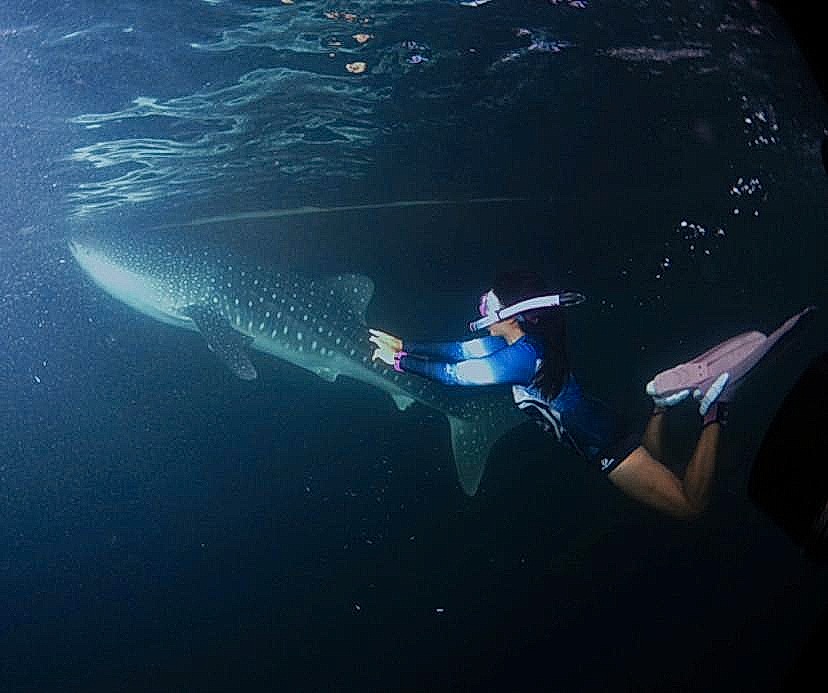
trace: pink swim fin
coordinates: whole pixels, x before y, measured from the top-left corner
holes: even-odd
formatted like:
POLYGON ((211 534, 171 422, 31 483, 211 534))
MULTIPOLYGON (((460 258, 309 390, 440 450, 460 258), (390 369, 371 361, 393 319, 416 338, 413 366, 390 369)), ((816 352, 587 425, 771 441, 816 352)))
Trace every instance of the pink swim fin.
POLYGON ((730 373, 727 389, 732 390, 737 384, 803 316, 814 310, 815 306, 810 306, 790 318, 769 336, 757 331, 746 332, 727 340, 689 361, 657 374, 647 385, 646 390, 648 395, 663 396, 687 389, 706 392, 715 379, 724 372, 730 373))

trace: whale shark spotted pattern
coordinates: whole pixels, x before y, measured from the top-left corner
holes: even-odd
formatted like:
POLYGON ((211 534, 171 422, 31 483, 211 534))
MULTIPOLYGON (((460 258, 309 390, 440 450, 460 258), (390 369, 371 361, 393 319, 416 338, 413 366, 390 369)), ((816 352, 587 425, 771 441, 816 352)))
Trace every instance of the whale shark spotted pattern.
POLYGON ((365 312, 374 292, 373 280, 362 275, 346 274, 315 280, 291 272, 271 271, 214 247, 164 241, 85 239, 70 240, 69 248, 82 269, 107 293, 137 310, 161 322, 201 333, 210 349, 239 379, 254 380, 258 374, 249 353, 251 349, 270 354, 334 383, 341 374, 372 385, 390 394, 401 411, 416 400, 448 416, 456 468, 461 486, 468 495, 476 494, 492 445, 506 431, 522 421, 506 391, 461 391, 400 373, 371 358, 372 347, 367 338, 365 312))

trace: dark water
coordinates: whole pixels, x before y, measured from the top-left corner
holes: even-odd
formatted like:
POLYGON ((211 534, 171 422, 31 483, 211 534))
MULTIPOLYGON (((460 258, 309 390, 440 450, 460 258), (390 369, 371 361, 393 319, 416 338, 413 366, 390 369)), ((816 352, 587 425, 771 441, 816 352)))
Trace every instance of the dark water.
MULTIPOLYGON (((143 233, 156 225, 194 241, 206 238, 267 263, 319 274, 344 270, 369 274, 377 284, 368 322, 411 337, 457 338, 495 271, 527 265, 590 297, 570 320, 572 357, 584 386, 635 418, 648 411, 641 387, 652 374, 746 328, 768 330, 807 304, 825 305, 826 181, 818 156, 827 111, 783 27, 767 8, 740 2, 590 2, 586 7, 497 0, 476 9, 448 3, 217 2, 5 3, 0 12, 0 139, 3 219, 0 224, 0 685, 3 690, 442 690, 475 686, 495 690, 775 690, 826 606, 826 577, 747 499, 746 480, 762 435, 784 394, 811 358, 826 348, 824 310, 744 386, 724 438, 711 511, 692 525, 664 519, 620 496, 601 476, 527 426, 510 433, 496 446, 478 496, 466 498, 456 483, 445 419, 421 406, 400 414, 383 394, 355 382, 331 385, 289 365, 257 355, 260 380, 245 384, 224 371, 196 335, 152 322, 92 287, 73 263, 64 242, 75 231, 143 233), (515 198, 497 203, 429 205, 189 224, 192 220, 314 205, 323 207, 488 197, 515 198), (345 64, 365 61, 363 74, 349 74, 345 64)), ((673 468, 682 470, 699 424, 689 407, 671 420, 673 468)))

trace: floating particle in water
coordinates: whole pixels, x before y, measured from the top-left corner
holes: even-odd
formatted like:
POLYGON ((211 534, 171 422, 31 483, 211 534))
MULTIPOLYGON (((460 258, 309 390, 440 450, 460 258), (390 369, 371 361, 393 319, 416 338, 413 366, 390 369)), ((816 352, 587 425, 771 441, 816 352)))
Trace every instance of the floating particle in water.
POLYGON ((733 215, 750 214, 754 217, 759 217, 758 205, 765 201, 767 196, 759 177, 739 177, 729 189, 729 193, 732 198, 739 201, 737 206, 733 207, 732 212, 733 215))
POLYGON ((746 96, 742 96, 742 109, 745 114, 743 120, 745 127, 745 132, 749 137, 749 146, 765 146, 777 144, 780 127, 777 118, 776 112, 772 104, 766 103, 752 103, 746 96))
POLYGON ((739 177, 735 184, 730 188, 730 195, 739 197, 744 196, 750 196, 762 192, 763 188, 761 182, 757 177, 748 178, 739 177))
POLYGON ((682 220, 676 230, 682 234, 684 240, 695 240, 708 235, 708 229, 702 225, 682 220))
MULTIPOLYGON (((727 235, 722 227, 711 229, 701 224, 684 219, 679 222, 675 228, 675 232, 678 236, 690 259, 697 262, 701 256, 709 257, 718 249, 721 240, 727 235)), ((676 240, 664 242, 665 247, 673 250, 672 254, 663 256, 659 263, 655 278, 662 279, 674 266, 674 261, 677 250, 675 245, 676 240)))

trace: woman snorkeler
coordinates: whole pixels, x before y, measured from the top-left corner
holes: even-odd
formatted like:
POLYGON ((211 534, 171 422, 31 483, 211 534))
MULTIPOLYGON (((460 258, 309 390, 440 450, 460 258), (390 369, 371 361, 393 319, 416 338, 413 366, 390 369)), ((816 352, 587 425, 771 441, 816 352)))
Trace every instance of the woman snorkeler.
POLYGON ((402 372, 418 375, 444 384, 466 386, 511 385, 515 404, 558 440, 601 469, 616 486, 631 497, 675 517, 693 517, 702 513, 708 504, 721 431, 726 419, 728 401, 738 382, 803 314, 795 316, 768 338, 757 332, 746 333, 721 344, 691 362, 662 373, 646 387, 655 405, 642 435, 627 429, 621 417, 603 403, 585 394, 571 371, 567 351, 564 306, 580 303, 585 297, 576 293, 550 293, 543 279, 533 272, 510 272, 498 276, 491 290, 481 297, 480 318, 469 325, 473 331, 488 329, 490 336, 467 341, 431 343, 411 342, 372 328, 369 339, 375 346, 373 357, 402 372), (703 428, 681 480, 663 464, 662 436, 665 411, 692 395, 698 400, 703 428))

